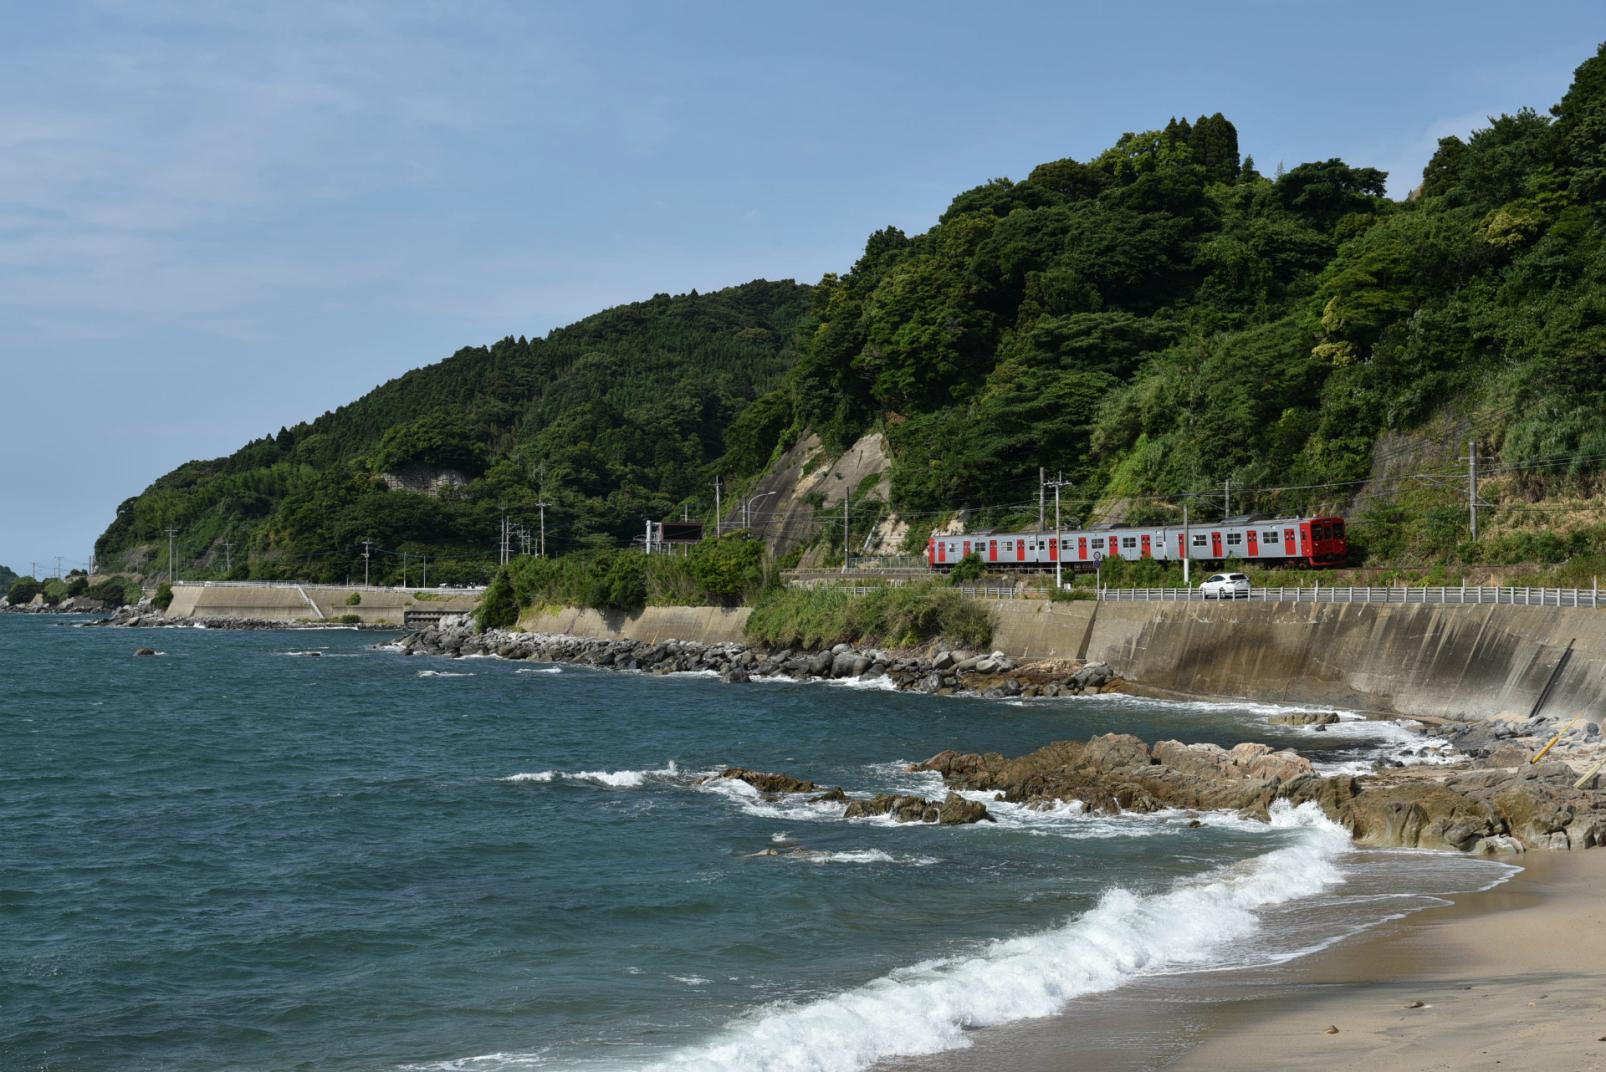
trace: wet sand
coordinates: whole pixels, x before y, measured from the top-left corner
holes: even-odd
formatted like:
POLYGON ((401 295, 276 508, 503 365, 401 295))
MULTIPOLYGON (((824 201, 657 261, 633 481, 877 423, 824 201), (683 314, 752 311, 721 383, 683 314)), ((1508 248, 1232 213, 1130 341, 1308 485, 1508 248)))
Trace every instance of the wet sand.
POLYGON ((1111 993, 1077 998, 1061 1016, 975 1031, 969 1048, 877 1065, 878 1072, 970 1072, 1008 1068, 1017 1072, 1235 1072, 1246 1069, 1393 1072, 1478 1069, 1606 1072, 1606 849, 1572 853, 1532 852, 1515 859, 1525 870, 1490 891, 1454 895, 1454 904, 1417 911, 1301 959, 1269 967, 1142 978, 1111 993))
POLYGON ((1606 1070, 1606 850, 1569 853, 1529 853, 1519 861, 1526 871, 1493 891, 1461 896, 1453 906, 1429 909, 1285 968, 1285 981, 1271 993, 1219 1005, 1192 1051, 1159 1066, 1185 1072, 1269 1068, 1293 1070, 1353 1067, 1375 1072, 1482 1069, 1606 1070))

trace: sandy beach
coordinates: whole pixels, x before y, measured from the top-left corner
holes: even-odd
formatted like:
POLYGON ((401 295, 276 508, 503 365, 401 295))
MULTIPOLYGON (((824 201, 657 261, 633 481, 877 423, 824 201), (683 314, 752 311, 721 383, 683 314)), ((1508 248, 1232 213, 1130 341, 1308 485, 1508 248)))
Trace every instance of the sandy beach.
POLYGON ((1289 967, 1286 983, 1271 994, 1260 993, 1222 1002, 1194 1048, 1165 1067, 1184 1072, 1258 1068, 1295 1070, 1352 1067, 1378 1072, 1479 1069, 1538 1069, 1572 1072, 1606 1069, 1606 850, 1569 853, 1530 853, 1519 859, 1525 872, 1492 891, 1459 897, 1453 906, 1426 910, 1289 967))

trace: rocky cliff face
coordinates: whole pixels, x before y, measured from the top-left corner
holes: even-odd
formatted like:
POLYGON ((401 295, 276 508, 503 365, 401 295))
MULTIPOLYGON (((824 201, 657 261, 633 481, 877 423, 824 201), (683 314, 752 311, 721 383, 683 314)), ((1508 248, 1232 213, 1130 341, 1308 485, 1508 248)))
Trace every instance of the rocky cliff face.
POLYGON ((1109 734, 1081 743, 1062 740, 1021 757, 944 751, 912 769, 938 772, 955 789, 995 791, 1015 803, 1079 801, 1092 812, 1153 811, 1169 808, 1234 811, 1265 819, 1273 801, 1313 802, 1364 845, 1500 852, 1532 847, 1581 849, 1606 844, 1606 793, 1572 787, 1577 775, 1562 763, 1546 763, 1509 769, 1433 771, 1420 768, 1368 776, 1320 777, 1304 757, 1260 744, 1240 744, 1229 750, 1213 745, 1161 741, 1152 748, 1131 735, 1109 734))

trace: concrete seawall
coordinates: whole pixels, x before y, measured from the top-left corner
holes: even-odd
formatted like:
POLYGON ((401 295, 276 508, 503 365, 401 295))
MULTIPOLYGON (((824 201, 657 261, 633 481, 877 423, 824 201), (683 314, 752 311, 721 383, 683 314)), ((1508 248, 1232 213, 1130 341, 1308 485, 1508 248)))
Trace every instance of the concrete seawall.
POLYGON ((402 626, 407 611, 443 611, 453 613, 470 613, 478 602, 478 593, 425 591, 423 601, 411 590, 360 591, 344 586, 308 585, 232 586, 177 585, 166 617, 178 619, 246 619, 299 623, 335 620, 350 613, 366 623, 402 626), (355 590, 360 597, 358 605, 348 605, 346 601, 355 590))
POLYGON ((1598 715, 1606 694, 1606 613, 1592 609, 1493 605, 1457 606, 1272 603, 1018 603, 998 604, 995 646, 1018 658, 1077 657, 1107 661, 1140 690, 1197 697, 1322 705, 1372 712, 1432 717, 1527 717, 1571 643, 1572 654, 1555 681, 1544 710, 1551 713, 1598 715))
POLYGON ((571 608, 525 612, 517 626, 527 632, 611 639, 627 639, 652 643, 667 639, 688 640, 709 644, 742 642, 749 608, 695 607, 647 607, 634 614, 571 608))
MULTIPOLYGON (((1017 659, 1076 658, 1109 662, 1138 692, 1183 697, 1319 705, 1390 715, 1479 718, 1528 715, 1571 643, 1573 651, 1546 700, 1546 712, 1598 716, 1606 694, 1606 613, 1590 609, 1495 606, 1352 605, 1289 603, 1056 603, 1020 601, 990 604, 995 622, 994 647, 1017 659)), ((713 643, 742 641, 746 608, 655 607, 630 615, 571 609, 526 614, 519 626, 527 631, 654 642, 671 638, 713 643)))

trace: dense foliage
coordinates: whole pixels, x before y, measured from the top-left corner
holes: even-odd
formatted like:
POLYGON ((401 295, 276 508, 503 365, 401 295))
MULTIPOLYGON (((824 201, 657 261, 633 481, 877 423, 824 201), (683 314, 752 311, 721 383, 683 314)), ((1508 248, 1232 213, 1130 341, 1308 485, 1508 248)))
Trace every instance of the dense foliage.
MULTIPOLYGON (((892 228, 873 234, 852 270, 816 288, 817 328, 778 401, 791 407, 793 428, 811 427, 839 446, 870 427, 884 427, 894 448, 893 499, 900 509, 929 516, 964 506, 1035 503, 1039 465, 1074 481, 1073 514, 1117 508, 1130 519, 1173 515, 1189 493, 1217 493, 1230 480, 1243 510, 1341 509, 1372 469, 1379 437, 1449 413, 1442 438, 1464 449, 1467 438, 1535 494, 1569 480, 1586 489, 1606 457, 1606 246, 1606 55, 1596 53, 1549 117, 1527 109, 1495 118, 1469 139, 1444 138, 1412 198, 1385 200, 1383 172, 1330 158, 1264 176, 1238 154, 1236 132, 1221 115, 1125 136, 1094 160, 1045 163, 1019 183, 1000 179, 959 195, 932 230, 911 238, 892 228)), ((1421 502, 1389 529, 1429 528, 1421 502)), ((1446 543, 1465 537, 1452 508, 1446 543)), ((992 509, 980 519, 1008 521, 1008 510, 992 509)))
POLYGON ((409 373, 322 417, 250 443, 229 458, 185 464, 124 504, 96 547, 103 561, 139 554, 156 569, 165 568, 165 528, 178 528, 179 576, 237 576, 342 580, 363 575, 361 540, 375 540, 368 576, 377 583, 400 581, 405 551, 417 584, 421 556, 427 555, 430 583, 484 579, 494 567, 503 513, 534 532, 545 500, 548 552, 616 545, 640 533, 647 517, 662 518, 705 499, 730 428, 737 466, 753 472, 769 461, 762 417, 741 421, 752 400, 774 385, 791 365, 796 326, 807 311, 809 289, 790 282, 755 282, 708 295, 664 296, 602 312, 541 339, 508 338, 409 373))
POLYGON ((577 606, 606 611, 632 611, 648 605, 732 605, 753 600, 777 578, 772 564, 766 560, 762 543, 741 532, 704 540, 684 554, 645 555, 635 550, 607 550, 548 558, 520 557, 497 572, 478 609, 480 624, 491 627, 511 626, 524 608, 546 606, 577 606))
POLYGON ((0 565, 0 590, 8 590, 15 581, 19 579, 19 575, 6 566, 0 565))

